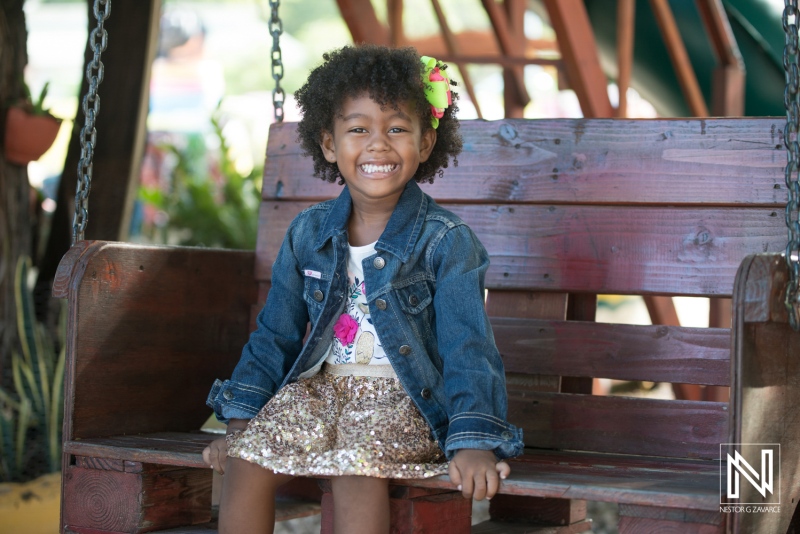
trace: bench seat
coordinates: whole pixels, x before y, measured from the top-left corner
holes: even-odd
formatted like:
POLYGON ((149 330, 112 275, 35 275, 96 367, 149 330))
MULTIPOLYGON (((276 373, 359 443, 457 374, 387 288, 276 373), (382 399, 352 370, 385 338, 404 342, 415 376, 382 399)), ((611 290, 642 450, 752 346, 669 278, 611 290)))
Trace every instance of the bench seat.
MULTIPOLYGON (((697 460, 567 451, 528 450, 526 454, 510 461, 513 475, 502 483, 500 494, 615 502, 623 504, 704 511, 719 511, 719 462, 715 460, 697 460)), ((204 446, 215 438, 213 434, 161 432, 147 435, 125 436, 69 441, 65 443, 65 452, 73 455, 178 466, 205 468, 201 455, 204 446)), ((447 475, 423 480, 397 480, 394 484, 437 489, 451 490, 452 486, 447 475)))

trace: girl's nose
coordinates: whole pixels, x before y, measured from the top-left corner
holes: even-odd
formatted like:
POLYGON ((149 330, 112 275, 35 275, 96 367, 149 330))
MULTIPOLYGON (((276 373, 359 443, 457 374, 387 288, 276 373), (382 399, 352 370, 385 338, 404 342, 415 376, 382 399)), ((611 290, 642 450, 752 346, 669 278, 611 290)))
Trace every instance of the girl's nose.
POLYGON ((376 132, 370 137, 367 149, 370 151, 383 151, 388 150, 389 145, 388 140, 386 136, 383 132, 376 132))

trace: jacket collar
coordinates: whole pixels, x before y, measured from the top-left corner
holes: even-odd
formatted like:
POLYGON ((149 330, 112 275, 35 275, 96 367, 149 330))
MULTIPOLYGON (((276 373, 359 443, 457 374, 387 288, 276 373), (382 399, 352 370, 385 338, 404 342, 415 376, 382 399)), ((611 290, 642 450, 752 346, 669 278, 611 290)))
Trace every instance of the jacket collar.
MULTIPOLYGON (((397 256, 401 261, 407 262, 418 239, 427 213, 428 199, 416 182, 412 178, 407 184, 390 218, 384 231, 375 246, 376 250, 382 250, 397 256)), ((346 235, 352 204, 352 198, 346 185, 339 196, 334 202, 327 215, 318 238, 315 244, 315 250, 320 251, 332 237, 339 235, 346 235)))

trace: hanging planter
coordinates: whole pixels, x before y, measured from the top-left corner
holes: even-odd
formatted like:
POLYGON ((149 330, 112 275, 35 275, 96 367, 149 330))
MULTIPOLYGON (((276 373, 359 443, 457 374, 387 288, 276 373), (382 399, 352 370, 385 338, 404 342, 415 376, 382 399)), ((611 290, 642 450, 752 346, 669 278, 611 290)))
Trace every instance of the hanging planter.
POLYGON ((4 135, 4 150, 5 158, 8 162, 19 165, 26 165, 32 161, 38 160, 52 145, 56 138, 62 121, 51 115, 42 105, 47 92, 48 84, 45 84, 41 94, 36 103, 31 103, 30 97, 21 104, 12 106, 7 110, 4 135))

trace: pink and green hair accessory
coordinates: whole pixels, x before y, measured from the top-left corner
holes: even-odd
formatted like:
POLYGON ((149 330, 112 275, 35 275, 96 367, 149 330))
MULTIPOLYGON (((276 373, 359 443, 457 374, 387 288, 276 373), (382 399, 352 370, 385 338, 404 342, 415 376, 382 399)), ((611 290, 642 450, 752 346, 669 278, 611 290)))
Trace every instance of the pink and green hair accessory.
POLYGON ((439 119, 443 117, 446 108, 452 104, 452 97, 450 89, 450 81, 444 72, 440 70, 440 63, 434 58, 427 56, 422 56, 423 69, 422 78, 426 99, 431 106, 432 118, 431 124, 434 129, 438 128, 439 119))

